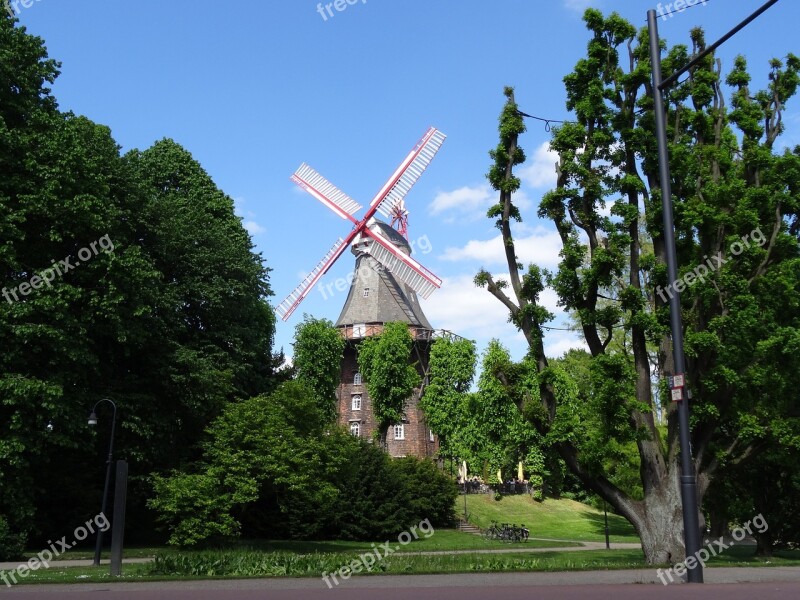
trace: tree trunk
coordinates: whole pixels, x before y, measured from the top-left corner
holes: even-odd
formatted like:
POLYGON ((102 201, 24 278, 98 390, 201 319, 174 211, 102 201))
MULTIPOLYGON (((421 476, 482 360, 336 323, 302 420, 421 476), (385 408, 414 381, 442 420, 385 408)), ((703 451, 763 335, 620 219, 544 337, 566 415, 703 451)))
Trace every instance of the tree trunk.
POLYGON ((641 539, 643 552, 648 564, 674 564, 685 559, 682 506, 679 480, 677 475, 670 474, 661 485, 654 488, 639 505, 642 509, 632 522, 641 539))
POLYGON ((771 532, 768 528, 763 533, 753 532, 757 542, 756 553, 757 556, 766 557, 773 557, 773 540, 771 532))

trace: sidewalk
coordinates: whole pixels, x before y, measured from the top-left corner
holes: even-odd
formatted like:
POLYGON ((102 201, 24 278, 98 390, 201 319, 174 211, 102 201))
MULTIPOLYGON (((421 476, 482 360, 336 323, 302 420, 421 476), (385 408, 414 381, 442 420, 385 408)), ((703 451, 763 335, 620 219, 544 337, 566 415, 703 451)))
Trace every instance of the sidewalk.
MULTIPOLYGON (((49 563, 50 567, 87 567, 93 565, 93 559, 77 559, 75 560, 54 560, 49 563)), ((13 570, 21 566, 26 564, 26 562, 0 562, 0 571, 5 570, 13 570)), ((129 558, 122 560, 123 564, 131 564, 152 562, 153 558, 129 558)), ((100 565, 109 567, 110 563, 108 559, 102 559, 100 565)))
MULTIPOLYGON (((511 573, 468 573, 433 575, 384 575, 352 577, 340 586, 340 591, 348 589, 445 588, 474 588, 478 586, 489 586, 493 589, 520 586, 586 586, 632 584, 653 584, 659 589, 664 587, 657 577, 654 569, 630 570, 546 572, 511 573)), ((328 592, 325 584, 320 577, 298 578, 269 578, 110 583, 86 584, 60 584, 16 586, 3 592, 24 594, 45 591, 54 593, 77 592, 147 591, 152 592, 175 590, 188 591, 206 591, 257 590, 261 592, 272 590, 315 590, 328 592)), ((704 579, 706 584, 722 584, 800 582, 800 567, 722 567, 704 569, 704 579)), ((684 586, 677 582, 668 587, 684 586)))

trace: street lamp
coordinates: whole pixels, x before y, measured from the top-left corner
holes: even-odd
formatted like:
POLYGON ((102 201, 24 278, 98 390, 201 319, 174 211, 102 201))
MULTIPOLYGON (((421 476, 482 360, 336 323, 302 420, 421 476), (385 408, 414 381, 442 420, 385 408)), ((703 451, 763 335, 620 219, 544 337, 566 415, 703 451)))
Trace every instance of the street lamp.
MULTIPOLYGON (((101 512, 105 517, 111 475, 116 416, 116 404, 110 399, 104 398, 97 402, 92 409, 88 419, 88 424, 92 426, 96 426, 98 422, 96 412, 97 406, 103 402, 107 402, 111 404, 113 408, 108 456, 106 464, 106 474, 101 508, 101 512)), ((94 566, 99 566, 102 543, 103 530, 98 527, 95 553, 93 562, 94 566)))

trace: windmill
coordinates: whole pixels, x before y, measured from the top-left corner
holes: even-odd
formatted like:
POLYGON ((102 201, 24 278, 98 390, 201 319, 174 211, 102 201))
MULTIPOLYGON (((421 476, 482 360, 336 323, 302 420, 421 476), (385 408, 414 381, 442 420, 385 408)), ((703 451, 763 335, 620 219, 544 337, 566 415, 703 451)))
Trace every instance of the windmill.
POLYGON ((290 317, 317 282, 333 265, 348 246, 365 241, 370 243, 363 245, 375 261, 422 297, 427 299, 441 284, 441 280, 415 260, 386 231, 375 217, 379 213, 391 220, 392 226, 405 238, 407 234, 407 212, 403 199, 428 166, 447 136, 431 126, 371 201, 368 209, 360 221, 353 215, 363 207, 303 162, 290 179, 324 204, 340 217, 353 223, 353 228, 346 238, 339 238, 318 264, 291 293, 277 307, 277 313, 285 321, 290 317))

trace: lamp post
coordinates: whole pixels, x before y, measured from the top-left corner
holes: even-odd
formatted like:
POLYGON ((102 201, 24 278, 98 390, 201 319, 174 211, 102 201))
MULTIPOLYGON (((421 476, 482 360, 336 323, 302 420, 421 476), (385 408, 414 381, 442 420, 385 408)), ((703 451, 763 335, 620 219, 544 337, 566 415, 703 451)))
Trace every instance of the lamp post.
MULTIPOLYGON (((87 423, 92 426, 96 426, 98 422, 96 414, 96 410, 99 404, 103 402, 107 402, 111 404, 113 408, 108 455, 106 465, 106 474, 103 494, 101 508, 101 514, 105 515, 107 508, 107 504, 111 475, 116 416, 116 404, 110 399, 104 398, 97 402, 92 409, 87 423)), ((103 530, 98 527, 96 544, 93 565, 97 566, 100 564, 103 530)))

